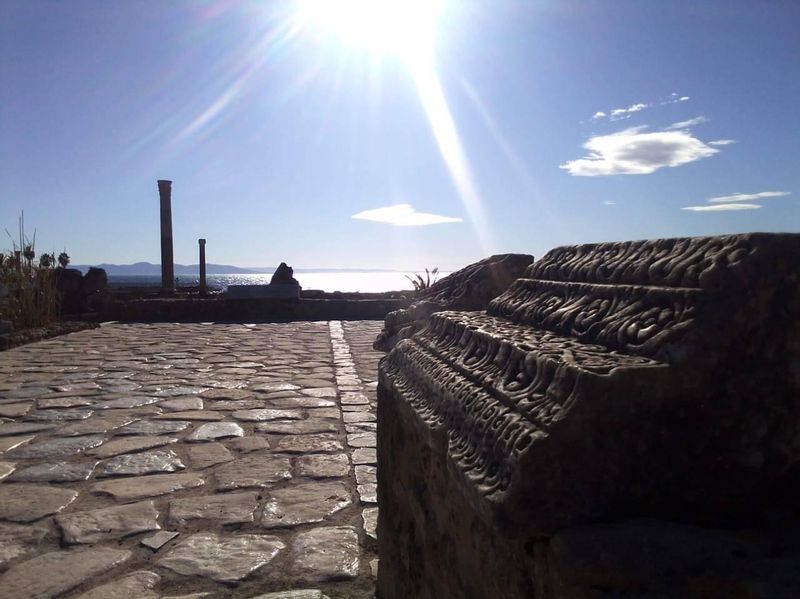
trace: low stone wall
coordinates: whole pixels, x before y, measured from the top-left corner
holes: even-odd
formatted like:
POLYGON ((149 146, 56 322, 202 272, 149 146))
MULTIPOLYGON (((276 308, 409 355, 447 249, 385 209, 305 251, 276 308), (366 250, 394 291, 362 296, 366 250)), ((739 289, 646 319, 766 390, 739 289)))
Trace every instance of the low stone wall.
POLYGON ((379 596, 383 599, 407 597, 532 597, 536 599, 614 597, 800 597, 800 309, 800 235, 749 234, 559 247, 529 267, 485 312, 439 312, 431 316, 422 332, 402 341, 380 362, 378 396, 379 596))
POLYGON ((234 300, 217 297, 213 298, 168 298, 133 300, 113 302, 105 316, 105 320, 116 320, 126 322, 186 322, 241 321, 302 321, 325 320, 382 320, 388 312, 407 306, 410 300, 363 300, 303 299, 296 301, 261 299, 240 299, 234 300))
POLYGON ((4 333, 0 334, 0 351, 10 349, 14 347, 47 339, 61 335, 99 327, 99 324, 95 322, 77 321, 67 321, 63 322, 57 322, 47 326, 4 333))

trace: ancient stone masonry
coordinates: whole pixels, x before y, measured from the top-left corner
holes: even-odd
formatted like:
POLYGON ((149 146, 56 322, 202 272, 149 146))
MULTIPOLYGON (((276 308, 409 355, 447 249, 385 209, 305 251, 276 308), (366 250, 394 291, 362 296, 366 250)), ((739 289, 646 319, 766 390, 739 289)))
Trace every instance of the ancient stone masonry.
POLYGON ((375 349, 381 351, 390 351, 400 339, 408 338, 423 327, 427 318, 433 313, 445 310, 485 310, 490 301, 506 290, 512 282, 520 276, 533 260, 532 256, 524 254, 504 254, 489 257, 451 274, 420 292, 412 305, 407 308, 394 311, 386 315, 384 328, 378 335, 374 344, 375 349))
POLYGON ((399 343, 381 363, 378 393, 380 596, 548 596, 546 545, 540 542, 562 528, 625 515, 645 515, 716 524, 763 503, 770 491, 800 459, 800 235, 748 234, 744 235, 599 244, 557 248, 533 265, 483 312, 440 312, 432 315, 421 333, 399 343), (434 575, 434 568, 446 568, 454 574, 434 575))

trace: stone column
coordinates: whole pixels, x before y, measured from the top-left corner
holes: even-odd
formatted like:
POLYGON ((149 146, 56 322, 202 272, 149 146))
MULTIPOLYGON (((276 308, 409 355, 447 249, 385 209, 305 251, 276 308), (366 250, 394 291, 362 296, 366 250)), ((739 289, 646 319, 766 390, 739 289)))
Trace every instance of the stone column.
POLYGON ((207 291, 206 284, 206 265, 205 248, 206 240, 202 238, 198 240, 199 244, 199 274, 200 278, 199 283, 199 291, 200 295, 205 295, 207 291))
POLYGON ((158 180, 158 185, 160 200, 161 249, 162 291, 167 291, 174 292, 175 286, 173 251, 172 221, 171 206, 171 189, 172 181, 166 180, 158 180))

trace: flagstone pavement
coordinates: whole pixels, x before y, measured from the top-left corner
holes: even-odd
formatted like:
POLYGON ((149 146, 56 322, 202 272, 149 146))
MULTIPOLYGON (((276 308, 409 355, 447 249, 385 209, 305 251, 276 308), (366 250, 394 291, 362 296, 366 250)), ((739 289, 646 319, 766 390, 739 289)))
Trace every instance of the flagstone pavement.
POLYGON ((382 324, 376 321, 271 324, 112 324, 0 352, 0 598, 49 597, 111 598, 288 597, 299 599, 373 596, 376 560, 376 395, 378 354, 370 346, 382 324))

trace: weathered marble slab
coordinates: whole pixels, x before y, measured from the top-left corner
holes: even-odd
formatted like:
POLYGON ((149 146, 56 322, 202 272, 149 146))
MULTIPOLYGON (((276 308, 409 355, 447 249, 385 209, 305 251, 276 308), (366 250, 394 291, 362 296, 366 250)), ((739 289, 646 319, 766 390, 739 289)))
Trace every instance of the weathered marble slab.
POLYGON ((63 541, 68 544, 84 544, 119 539, 133 534, 160 529, 158 522, 158 513, 152 501, 143 502, 60 515, 56 517, 56 523, 61 528, 63 541))
POLYGON ((198 576, 207 577, 220 582, 234 582, 242 580, 256 570, 272 561, 285 546, 277 537, 245 534, 232 537, 221 537, 212 533, 197 533, 180 542, 164 557, 158 560, 158 565, 182 575, 194 577, 198 576))

